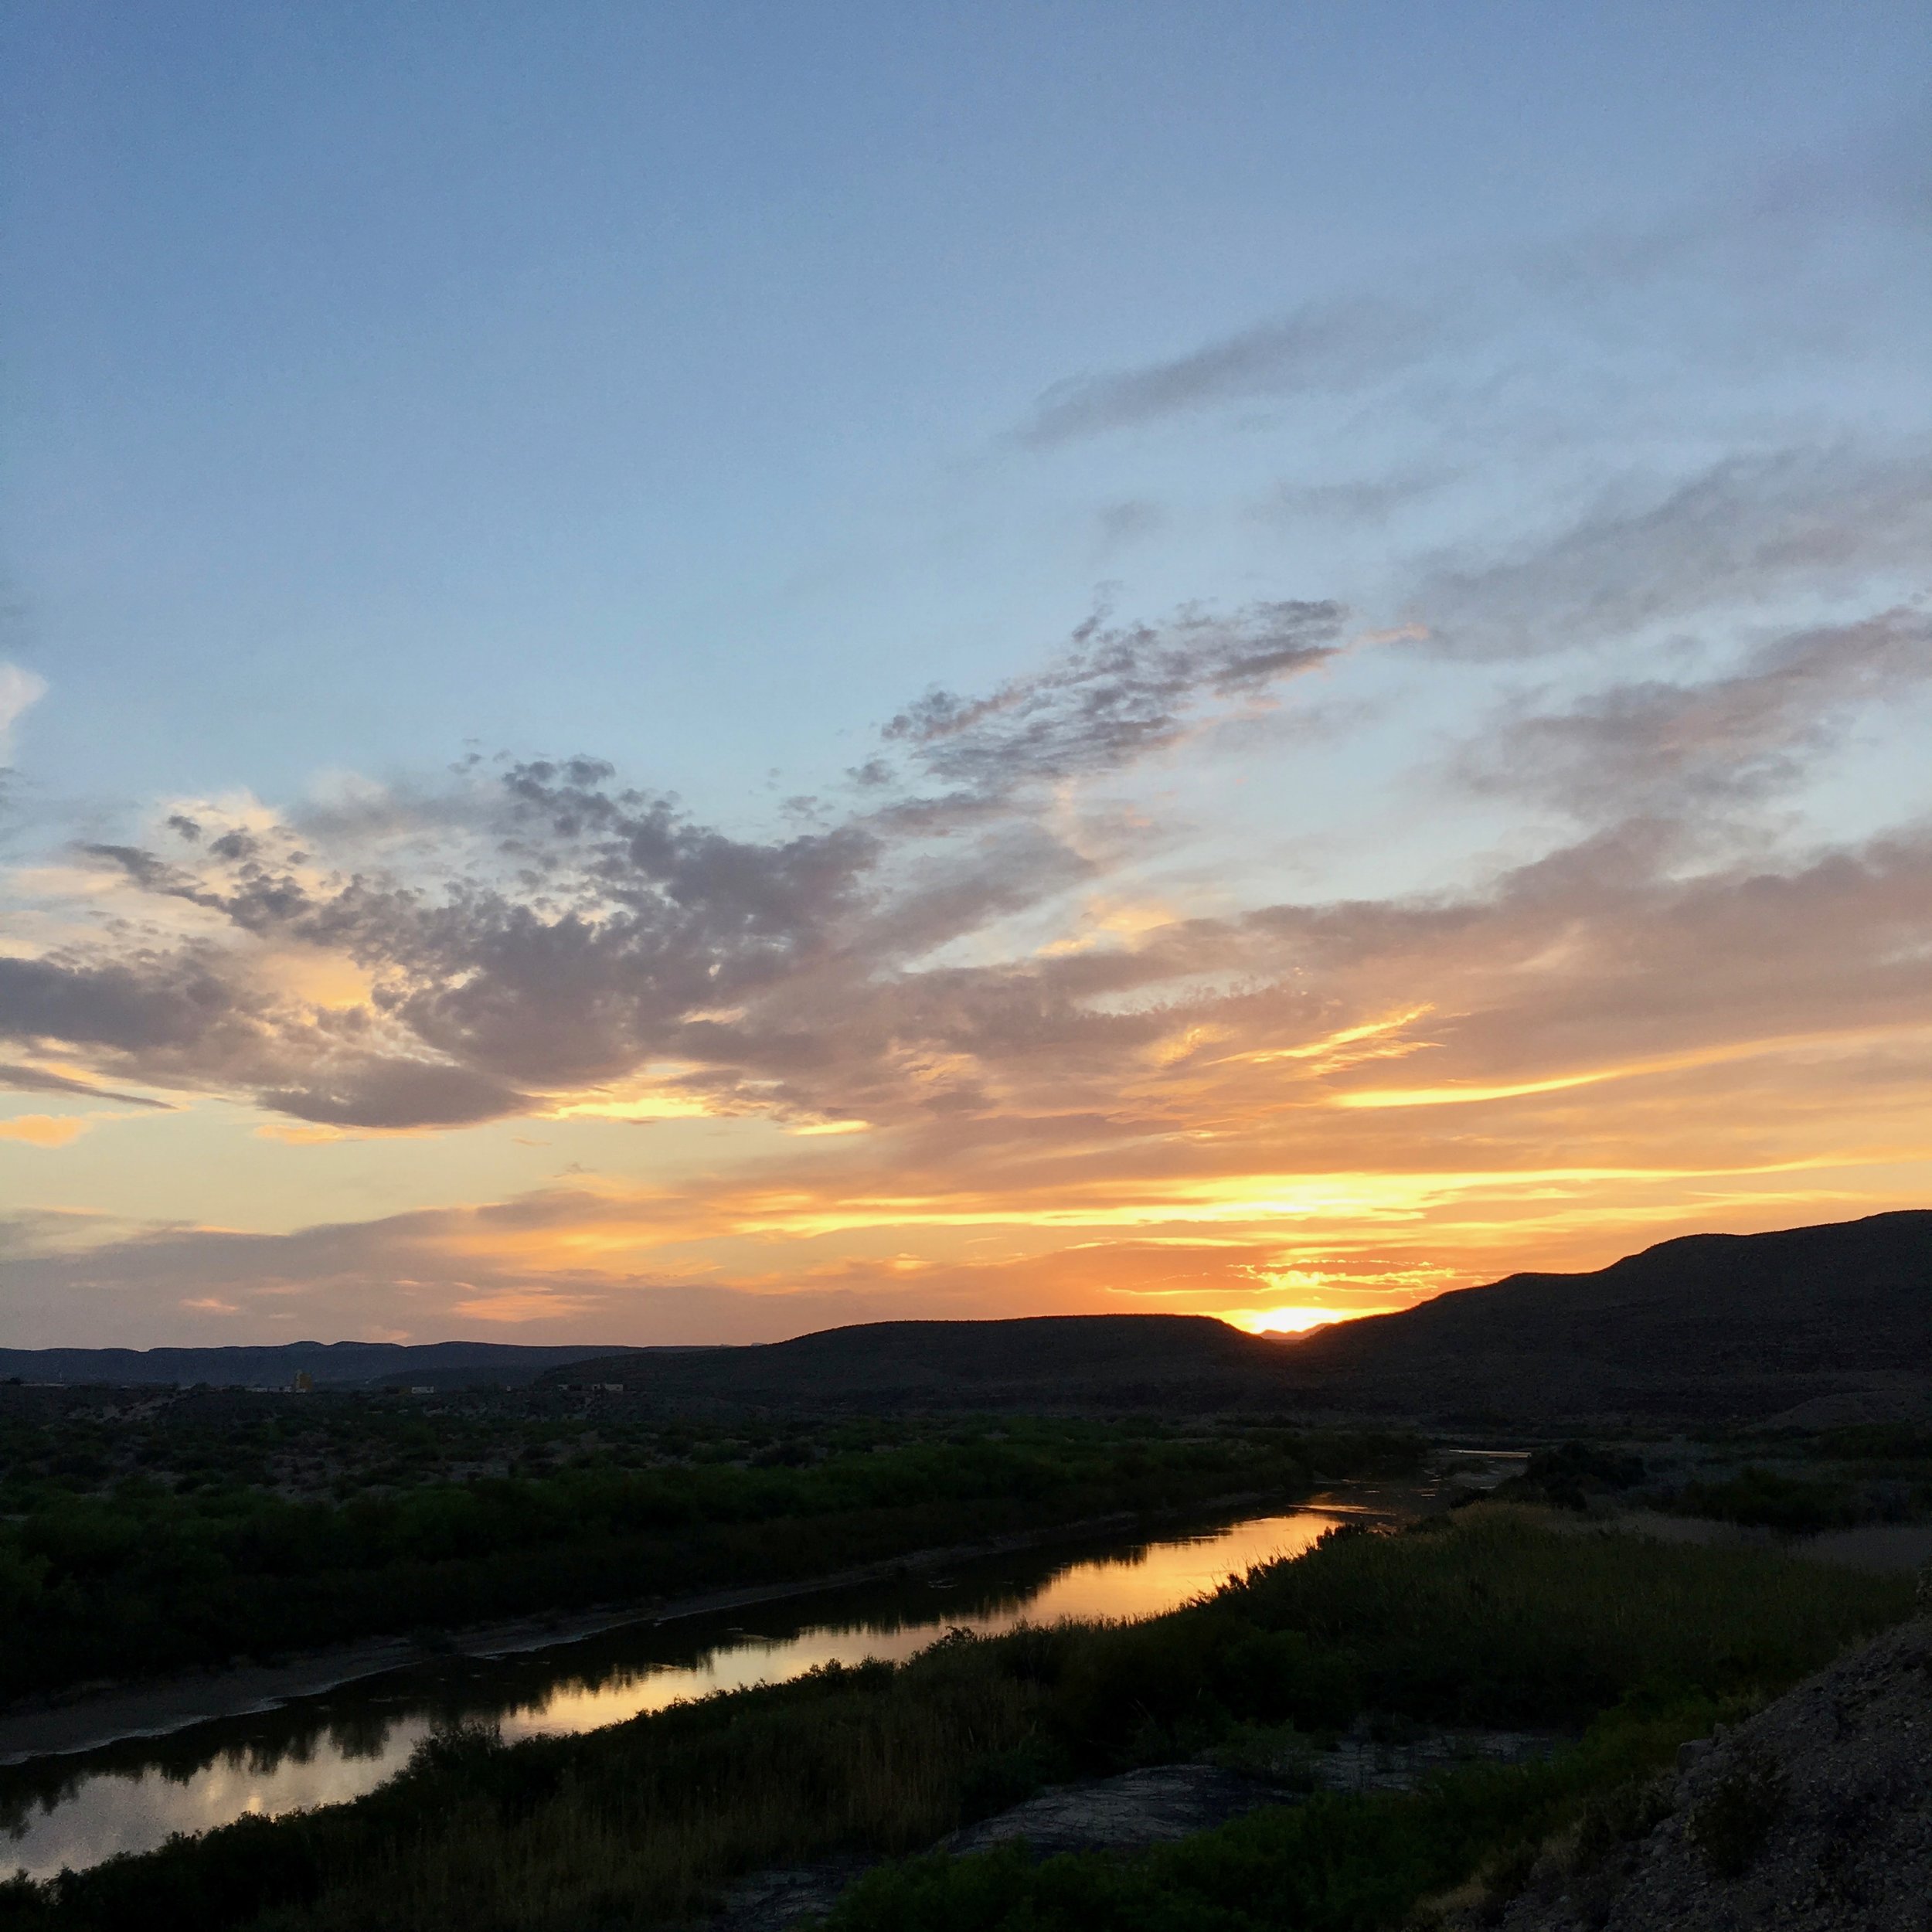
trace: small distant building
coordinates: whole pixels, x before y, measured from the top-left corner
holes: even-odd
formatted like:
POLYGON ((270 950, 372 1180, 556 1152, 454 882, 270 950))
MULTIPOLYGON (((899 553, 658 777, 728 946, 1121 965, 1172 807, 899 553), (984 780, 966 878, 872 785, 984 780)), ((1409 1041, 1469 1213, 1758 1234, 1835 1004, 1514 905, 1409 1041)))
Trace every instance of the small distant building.
POLYGON ((306 1369, 297 1372, 293 1383, 294 1392, 299 1393, 313 1393, 315 1385, 312 1374, 306 1369))
POLYGON ((413 1385, 408 1392, 413 1396, 427 1396, 435 1393, 433 1385, 413 1385))

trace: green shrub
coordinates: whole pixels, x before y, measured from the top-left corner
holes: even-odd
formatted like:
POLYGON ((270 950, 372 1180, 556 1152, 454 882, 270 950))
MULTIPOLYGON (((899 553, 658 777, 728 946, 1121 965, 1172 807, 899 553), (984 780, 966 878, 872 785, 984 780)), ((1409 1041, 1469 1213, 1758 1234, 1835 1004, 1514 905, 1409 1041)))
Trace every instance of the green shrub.
POLYGON ((1693 1804, 1687 1820, 1687 1834, 1721 1875, 1739 1876, 1754 1862, 1787 1801, 1788 1781, 1781 1766, 1760 1746, 1740 1747, 1725 1772, 1693 1804))

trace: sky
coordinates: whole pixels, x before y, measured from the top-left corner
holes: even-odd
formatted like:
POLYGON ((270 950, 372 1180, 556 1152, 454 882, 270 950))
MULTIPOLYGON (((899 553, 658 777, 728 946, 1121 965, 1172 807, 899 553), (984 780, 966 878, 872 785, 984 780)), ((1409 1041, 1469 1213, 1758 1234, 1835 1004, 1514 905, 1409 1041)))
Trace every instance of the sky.
POLYGON ((746 1342, 890 1317, 1192 1311, 1287 1331, 1531 1268, 1590 1268, 1672 1234, 1848 1219, 1932 1196, 1932 21, 1924 5, 88 5, 0 19, 0 1344, 136 1345, 347 1338, 746 1342))

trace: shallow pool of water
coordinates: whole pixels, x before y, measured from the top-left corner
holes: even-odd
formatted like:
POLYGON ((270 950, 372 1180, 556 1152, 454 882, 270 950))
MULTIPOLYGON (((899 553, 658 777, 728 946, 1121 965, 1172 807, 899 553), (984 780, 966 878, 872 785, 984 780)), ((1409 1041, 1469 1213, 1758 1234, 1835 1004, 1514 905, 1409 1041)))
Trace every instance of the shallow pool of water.
POLYGON ((954 1628, 993 1634, 1028 1622, 1151 1617, 1175 1607, 1260 1561, 1298 1553, 1349 1515, 1407 1514, 1387 1497, 1338 1492, 1318 1505, 1205 1527, 1194 1533, 975 1560, 944 1576, 806 1596, 709 1617, 632 1624, 546 1651, 497 1659, 451 1658, 259 1713, 74 1757, 37 1760, 0 1774, 0 1864, 41 1878, 254 1814, 271 1815, 359 1797, 393 1776, 436 1727, 464 1721, 495 1723, 505 1739, 587 1732, 712 1692, 787 1680, 823 1663, 906 1658, 954 1628))

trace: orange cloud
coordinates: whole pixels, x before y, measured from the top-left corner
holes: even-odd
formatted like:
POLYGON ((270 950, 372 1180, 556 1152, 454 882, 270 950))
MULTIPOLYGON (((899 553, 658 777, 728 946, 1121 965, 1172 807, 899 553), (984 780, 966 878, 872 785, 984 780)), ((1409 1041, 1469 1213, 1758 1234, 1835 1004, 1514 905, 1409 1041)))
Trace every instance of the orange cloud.
POLYGON ((12 1140, 39 1148, 53 1148, 68 1145, 94 1124, 90 1118, 35 1114, 19 1116, 0 1122, 0 1139, 12 1140))
POLYGON ((546 1290, 510 1288, 473 1296, 452 1304, 452 1313, 497 1324, 519 1325, 580 1316, 601 1306, 597 1298, 559 1294, 546 1290))

